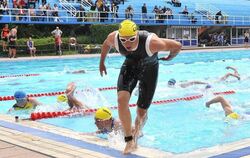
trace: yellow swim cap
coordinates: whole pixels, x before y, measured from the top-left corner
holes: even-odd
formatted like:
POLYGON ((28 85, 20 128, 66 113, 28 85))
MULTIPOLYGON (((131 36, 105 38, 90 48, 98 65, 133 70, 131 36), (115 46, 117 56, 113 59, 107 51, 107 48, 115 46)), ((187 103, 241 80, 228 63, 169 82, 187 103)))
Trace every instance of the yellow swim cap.
POLYGON ((133 21, 129 20, 125 20, 121 22, 119 28, 119 30, 118 31, 120 36, 135 36, 137 32, 137 26, 133 21))
POLYGON ((100 108, 96 111, 95 116, 96 119, 105 120, 107 120, 111 118, 112 116, 111 110, 110 109, 106 107, 101 107, 103 108, 100 108))
POLYGON ((241 117, 236 113, 234 112, 226 116, 233 119, 239 119, 241 117))
POLYGON ((57 98, 57 102, 67 102, 67 97, 64 95, 59 95, 57 98))

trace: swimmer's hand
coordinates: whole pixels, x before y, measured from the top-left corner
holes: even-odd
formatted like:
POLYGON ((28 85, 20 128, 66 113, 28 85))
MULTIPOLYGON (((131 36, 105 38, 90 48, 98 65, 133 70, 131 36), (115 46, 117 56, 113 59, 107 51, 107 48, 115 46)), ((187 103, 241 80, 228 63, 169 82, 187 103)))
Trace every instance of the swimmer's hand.
POLYGON ((14 108, 10 108, 7 113, 11 113, 11 112, 15 111, 14 108))
POLYGON ((168 61, 172 60, 173 58, 177 56, 178 53, 171 53, 166 57, 159 58, 159 60, 168 61))
POLYGON ((205 104, 208 109, 210 106, 209 102, 205 102, 207 103, 205 104))
POLYGON ((99 67, 100 75, 103 76, 103 72, 104 72, 106 76, 107 74, 106 67, 104 63, 102 62, 100 62, 99 67))

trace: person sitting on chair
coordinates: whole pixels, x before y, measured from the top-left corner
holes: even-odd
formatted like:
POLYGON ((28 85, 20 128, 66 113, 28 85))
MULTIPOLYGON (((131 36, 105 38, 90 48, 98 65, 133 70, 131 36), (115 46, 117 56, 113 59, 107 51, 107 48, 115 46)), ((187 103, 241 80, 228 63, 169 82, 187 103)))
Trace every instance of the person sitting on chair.
POLYGON ((31 37, 29 37, 29 40, 27 42, 27 46, 30 53, 31 57, 33 56, 33 57, 37 56, 35 55, 36 51, 36 47, 34 47, 34 43, 31 37))

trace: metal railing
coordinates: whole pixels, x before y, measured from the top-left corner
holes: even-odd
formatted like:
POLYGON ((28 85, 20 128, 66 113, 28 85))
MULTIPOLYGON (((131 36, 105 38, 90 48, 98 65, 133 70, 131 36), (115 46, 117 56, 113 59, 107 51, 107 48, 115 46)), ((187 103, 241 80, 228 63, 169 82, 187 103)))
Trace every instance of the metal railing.
MULTIPOLYGON (((1 16, 0 23, 45 23, 43 24, 50 23, 73 24, 94 24, 98 23, 103 24, 101 23, 108 24, 118 23, 123 20, 124 20, 126 16, 124 12, 112 13, 114 12, 108 12, 86 11, 82 12, 75 9, 61 10, 58 11, 58 16, 54 16, 53 10, 28 9, 23 9, 24 14, 20 14, 20 9, 11 8, 1 16), (117 13, 118 17, 114 15, 117 13)), ((146 16, 140 13, 135 12, 132 17, 129 14, 128 17, 129 17, 138 24, 157 25, 177 25, 190 26, 188 25, 195 26, 211 26, 215 25, 232 26, 250 26, 250 16, 230 16, 226 19, 220 19, 216 21, 216 19, 209 19, 201 15, 192 15, 187 16, 182 14, 178 14, 170 15, 162 14, 148 13, 146 16), (191 20, 194 18, 196 20, 191 20)))
POLYGON ((202 4, 196 3, 195 9, 195 13, 196 12, 206 17, 208 18, 206 19, 213 20, 214 20, 216 16, 216 12, 217 14, 220 10, 221 11, 223 19, 227 20, 228 19, 228 15, 227 13, 222 11, 216 7, 210 4, 202 4))
POLYGON ((76 16, 77 9, 70 3, 66 0, 59 0, 61 5, 67 12, 71 14, 71 16, 76 16))

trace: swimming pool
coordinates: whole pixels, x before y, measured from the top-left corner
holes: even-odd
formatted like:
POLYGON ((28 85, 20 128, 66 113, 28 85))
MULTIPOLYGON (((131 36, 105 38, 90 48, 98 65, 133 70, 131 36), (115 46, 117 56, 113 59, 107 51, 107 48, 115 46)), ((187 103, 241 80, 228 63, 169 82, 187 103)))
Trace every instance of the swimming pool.
MULTIPOLYGON (((144 136, 139 141, 139 145, 151 147, 166 151, 177 153, 189 152, 200 148, 213 146, 250 137, 249 129, 250 124, 248 119, 227 123, 225 123, 223 111, 220 106, 214 106, 209 109, 205 108, 204 102, 210 97, 205 95, 203 98, 187 102, 182 101, 158 105, 151 105, 149 112, 149 118, 144 130, 144 136)), ((171 89, 166 86, 167 82, 170 78, 174 78, 178 81, 184 81, 199 80, 208 82, 212 82, 222 76, 229 71, 224 68, 230 65, 238 68, 243 80, 239 82, 232 79, 230 82, 213 84, 211 91, 217 92, 231 90, 235 90, 236 94, 225 96, 233 102, 235 111, 243 114, 250 111, 249 100, 249 91, 250 87, 249 83, 249 68, 250 51, 223 51, 217 52, 182 53, 172 61, 168 62, 160 61, 160 66, 158 84, 154 100, 160 100, 200 94, 204 92, 204 86, 196 86, 184 89, 179 88, 171 89)), ((1 96, 13 95, 14 91, 18 89, 24 90, 28 93, 40 93, 60 91, 64 90, 68 82, 75 81, 80 89, 105 87, 116 86, 116 82, 123 59, 122 57, 108 57, 106 63, 108 75, 100 78, 98 68, 99 62, 99 58, 71 59, 42 60, 7 62, 0 62, 0 69, 1 75, 36 73, 41 75, 32 77, 0 78, 1 96), (65 71, 83 69, 87 70, 87 74, 67 74, 65 71)), ((47 123, 81 132, 91 132, 96 130, 92 116, 85 116, 87 117, 45 119, 40 121, 47 123)), ((116 106, 116 90, 98 92, 94 91, 82 99, 90 106, 95 107, 106 105, 111 106, 116 106)), ((37 99, 46 104, 45 108, 56 106, 56 97, 42 97, 37 99)), ((5 113, 15 101, 5 101, 0 103, 1 113, 5 113)), ((137 97, 133 96, 130 103, 136 103, 137 97)), ((135 108, 131 108, 134 120, 135 108)), ((113 111, 115 118, 117 115, 117 111, 113 111)))

